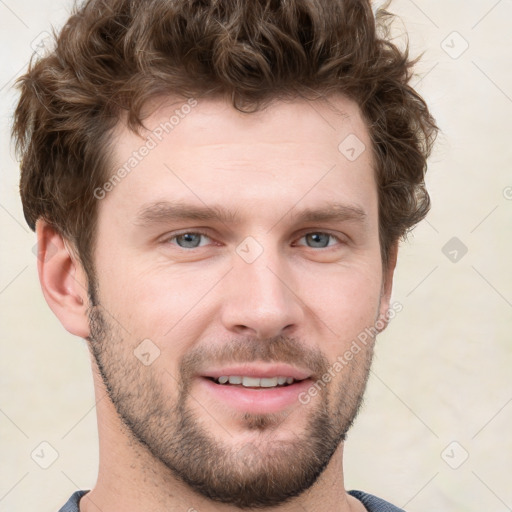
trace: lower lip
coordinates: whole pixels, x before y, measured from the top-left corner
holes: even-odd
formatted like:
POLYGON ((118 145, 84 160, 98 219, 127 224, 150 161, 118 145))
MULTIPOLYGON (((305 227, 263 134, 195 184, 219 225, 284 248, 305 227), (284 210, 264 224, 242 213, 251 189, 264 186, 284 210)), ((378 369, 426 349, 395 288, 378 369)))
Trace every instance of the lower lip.
POLYGON ((259 414, 272 413, 278 412, 299 402, 298 396, 309 388, 311 384, 311 379, 307 379, 287 386, 272 388, 246 388, 239 386, 218 384, 208 378, 202 377, 199 380, 204 390, 217 400, 227 404, 232 407, 241 411, 259 414))

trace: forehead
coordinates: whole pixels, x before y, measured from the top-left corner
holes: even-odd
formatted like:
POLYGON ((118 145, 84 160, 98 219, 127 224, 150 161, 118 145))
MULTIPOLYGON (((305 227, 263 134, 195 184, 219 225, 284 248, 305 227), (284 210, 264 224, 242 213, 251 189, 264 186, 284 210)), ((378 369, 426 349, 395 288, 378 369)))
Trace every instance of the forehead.
POLYGON ((319 101, 296 100, 272 102, 262 110, 250 113, 239 112, 226 101, 215 99, 160 99, 147 106, 151 113, 144 122, 147 129, 139 135, 133 133, 123 124, 118 125, 113 139, 111 177, 122 174, 101 203, 102 208, 112 204, 135 215, 145 204, 172 199, 184 202, 223 204, 233 203, 235 209, 285 205, 301 202, 304 207, 312 206, 316 198, 323 197, 326 201, 367 203, 365 210, 375 208, 376 190, 369 134, 357 104, 347 98, 339 96, 319 101))
MULTIPOLYGON (((237 111, 227 100, 208 98, 194 99, 159 98, 151 101, 145 109, 149 114, 145 121, 148 130, 142 133, 143 137, 149 136, 155 139, 159 146, 169 144, 197 147, 229 144, 232 148, 237 144, 279 144, 286 153, 286 144, 301 144, 307 140, 308 144, 304 149, 319 143, 325 146, 330 145, 336 154, 342 135, 347 134, 357 135, 362 142, 369 143, 368 132, 359 107, 355 102, 342 95, 311 101, 301 98, 282 100, 274 100, 259 110, 250 113, 237 111)), ((117 148, 121 153, 125 144, 128 150, 139 141, 135 135, 127 129, 125 123, 119 123, 117 131, 119 144, 117 148)))

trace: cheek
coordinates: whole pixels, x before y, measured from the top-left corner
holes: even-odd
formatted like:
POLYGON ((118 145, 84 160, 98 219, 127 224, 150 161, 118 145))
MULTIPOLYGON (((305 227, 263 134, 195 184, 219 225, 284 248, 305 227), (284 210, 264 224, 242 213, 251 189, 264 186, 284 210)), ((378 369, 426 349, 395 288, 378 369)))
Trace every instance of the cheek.
POLYGON ((135 338, 149 338, 160 344, 172 337, 174 344, 186 346, 185 338, 190 339, 195 337, 209 314, 209 294, 212 298, 217 285, 225 272, 203 270, 190 266, 187 270, 169 266, 161 268, 158 264, 153 263, 149 265, 139 265, 130 269, 112 269, 102 289, 102 294, 111 306, 112 314, 116 313, 119 320, 135 338))
POLYGON ((310 307, 319 320, 321 329, 330 331, 333 336, 328 337, 331 342, 326 339, 323 346, 328 351, 337 351, 341 350, 369 326, 373 325, 378 317, 381 282, 381 274, 378 266, 357 266, 346 267, 338 266, 337 271, 321 272, 310 274, 302 279, 300 296, 305 298, 304 302, 310 307))
MULTIPOLYGON (((196 339, 207 326, 215 321, 214 316, 227 298, 222 291, 222 279, 230 269, 229 262, 194 265, 171 265, 166 261, 140 259, 136 262, 121 257, 116 261, 113 257, 103 261, 102 267, 98 269, 101 299, 104 306, 136 340, 148 338, 162 344, 172 338, 174 347, 179 351, 181 346, 185 349, 191 339, 196 339)), ((377 316, 381 282, 381 270, 378 258, 361 257, 357 262, 352 261, 348 264, 322 264, 294 265, 290 261, 289 286, 298 296, 289 300, 297 300, 304 311, 304 325, 298 327, 302 330, 315 333, 319 343, 327 353, 340 350, 369 325, 373 324, 377 316)))

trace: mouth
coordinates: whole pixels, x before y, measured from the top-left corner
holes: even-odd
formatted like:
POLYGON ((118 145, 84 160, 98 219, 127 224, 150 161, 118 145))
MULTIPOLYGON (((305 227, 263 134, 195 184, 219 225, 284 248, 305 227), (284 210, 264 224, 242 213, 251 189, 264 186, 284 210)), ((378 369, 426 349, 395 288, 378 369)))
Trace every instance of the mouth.
POLYGON ((312 377, 311 372, 291 366, 287 364, 272 364, 270 365, 247 363, 241 365, 210 369, 204 372, 202 376, 220 385, 233 386, 240 386, 248 388, 272 388, 289 386, 312 377))
POLYGON ((274 365, 270 366, 256 365, 243 365, 241 366, 225 367, 204 372, 199 381, 210 398, 217 402, 221 402, 223 407, 228 406, 240 411, 262 414, 276 412, 299 403, 298 397, 300 393, 306 391, 312 381, 312 373, 286 365, 274 365))
POLYGON ((205 377, 217 384, 225 386, 234 386, 246 388, 263 388, 267 389, 281 387, 286 387, 298 382, 301 382, 306 379, 294 379, 293 377, 279 376, 262 378, 246 376, 229 376, 221 376, 217 378, 211 377, 205 377))

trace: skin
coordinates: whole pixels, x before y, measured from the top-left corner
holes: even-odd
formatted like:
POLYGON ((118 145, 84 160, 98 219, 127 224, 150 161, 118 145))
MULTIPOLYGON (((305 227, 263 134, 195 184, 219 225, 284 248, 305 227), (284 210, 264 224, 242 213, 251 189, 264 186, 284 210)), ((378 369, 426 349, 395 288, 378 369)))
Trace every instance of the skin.
MULTIPOLYGON (((40 281, 47 302, 68 331, 88 340, 95 385, 100 446, 100 464, 97 485, 80 501, 81 512, 114 512, 199 510, 233 512, 250 506, 251 502, 220 500, 221 489, 238 482, 256 494, 258 477, 274 476, 278 489, 258 504, 261 510, 298 511, 365 511, 364 506, 345 492, 343 472, 343 438, 358 411, 365 388, 375 339, 371 339, 306 405, 297 401, 276 413, 247 414, 207 394, 195 371, 232 360, 287 362, 320 377, 367 327, 386 325, 397 251, 394 245, 389 267, 383 270, 378 237, 378 198, 368 132, 355 103, 341 96, 330 100, 275 102, 263 111, 244 115, 222 100, 204 99, 100 201, 95 261, 97 306, 87 296, 87 277, 71 245, 41 219, 37 224, 40 281), (194 206, 217 206, 237 212, 237 222, 162 219, 145 224, 137 215, 153 202, 178 201, 194 206), (292 216, 306 208, 319 210, 330 201, 358 207, 366 213, 363 220, 297 222, 292 216), (355 134, 367 148, 355 161, 349 161, 337 147, 350 134, 355 134), (192 476, 203 470, 220 493, 215 497, 182 477, 188 469, 192 476), (250 264, 242 258, 236 248, 250 235, 263 251, 250 264), (146 367, 133 353, 144 339, 160 350, 158 357, 146 367), (298 483, 301 468, 309 468, 310 481, 298 483), (177 233, 194 233, 200 230, 207 235, 176 238, 177 233), (291 490, 288 500, 278 493, 279 488, 291 490), (312 233, 328 233, 334 237, 311 238, 312 233), (195 448, 199 457, 186 457, 195 448), (178 451, 187 443, 184 458, 178 451), (315 453, 323 455, 324 461, 315 460, 315 453)), ((149 131, 138 137, 120 123, 113 135, 113 170, 119 168, 145 141, 149 131)), ((145 125, 151 129, 170 118, 179 102, 155 102, 145 125)))

